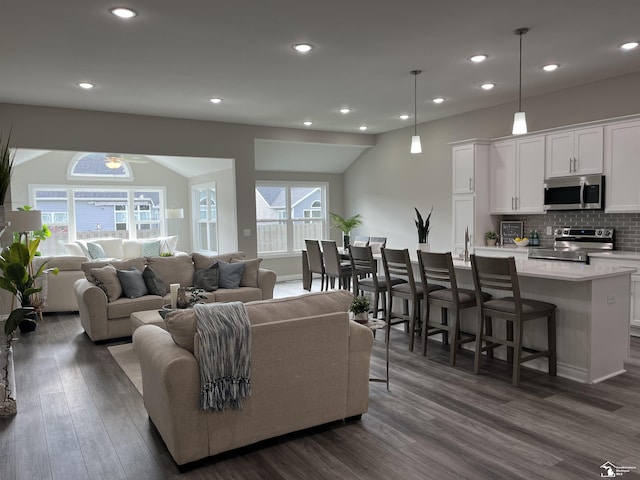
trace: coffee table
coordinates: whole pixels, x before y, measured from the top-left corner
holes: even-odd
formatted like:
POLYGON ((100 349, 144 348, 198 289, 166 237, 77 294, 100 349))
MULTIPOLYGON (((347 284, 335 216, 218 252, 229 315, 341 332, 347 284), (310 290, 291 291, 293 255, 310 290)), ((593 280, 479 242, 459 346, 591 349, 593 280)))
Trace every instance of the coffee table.
POLYGON ((135 312, 130 315, 130 318, 132 330, 132 334, 138 328, 143 325, 156 325, 166 330, 166 326, 165 321, 158 312, 158 308, 154 310, 151 310, 135 312))

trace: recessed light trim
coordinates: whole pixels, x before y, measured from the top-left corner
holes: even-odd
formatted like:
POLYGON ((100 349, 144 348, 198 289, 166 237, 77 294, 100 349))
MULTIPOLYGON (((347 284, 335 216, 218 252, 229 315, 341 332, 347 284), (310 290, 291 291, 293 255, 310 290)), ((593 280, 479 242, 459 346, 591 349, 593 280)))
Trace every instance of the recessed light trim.
POLYGON ((304 121, 302 122, 304 126, 309 126, 313 125, 313 122, 311 121, 304 121))
POLYGON ((637 48, 639 44, 637 41, 633 41, 631 42, 627 42, 619 46, 623 50, 631 50, 637 48))
POLYGON ((440 104, 444 102, 445 100, 445 98, 441 97, 437 97, 432 99, 432 102, 436 104, 440 104))
POLYGON ((209 101, 214 104, 219 104, 223 102, 223 99, 218 97, 212 97, 214 98, 210 98, 209 101))
POLYGON ((480 89, 481 88, 484 90, 490 90, 494 88, 496 84, 488 82, 480 85, 480 89))
POLYGON ((369 128, 365 125, 362 125, 358 127, 360 129, 358 130, 365 131, 369 128))
POLYGON ((410 117, 410 115, 406 114, 402 114, 398 117, 402 120, 408 120, 410 117))
POLYGON ((351 108, 347 107, 343 107, 339 109, 339 112, 342 114, 347 114, 351 112, 352 110, 351 108))
POLYGON ((292 48, 299 53, 304 54, 308 53, 314 49, 315 47, 311 44, 303 43, 299 43, 301 44, 293 44, 292 48))
POLYGON ((120 18, 124 19, 128 19, 136 17, 138 14, 137 12, 131 9, 124 7, 115 7, 109 10, 111 14, 120 18))
POLYGON ((476 63, 480 63, 484 61, 488 58, 488 55, 484 54, 477 54, 469 58, 470 61, 476 63))
POLYGON ((87 90, 95 88, 95 84, 88 82, 78 82, 76 85, 81 88, 87 90))
POLYGON ((558 69, 560 65, 556 64, 547 64, 542 67, 543 70, 548 72, 552 72, 558 69))

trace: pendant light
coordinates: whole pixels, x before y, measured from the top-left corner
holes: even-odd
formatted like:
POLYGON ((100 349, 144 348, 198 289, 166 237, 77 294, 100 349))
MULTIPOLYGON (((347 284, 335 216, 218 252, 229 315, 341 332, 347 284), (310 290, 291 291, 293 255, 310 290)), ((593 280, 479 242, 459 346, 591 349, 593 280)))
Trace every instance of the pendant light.
POLYGON ((412 136, 410 152, 412 154, 417 154, 422 152, 420 136, 417 133, 417 76, 423 72, 420 70, 414 70, 410 72, 414 77, 414 135, 412 136))
POLYGON ((514 135, 527 133, 527 126, 525 113, 522 109, 521 103, 522 97, 522 36, 528 32, 529 28, 519 28, 514 31, 514 34, 519 36, 519 86, 518 107, 518 111, 514 115, 514 119, 512 131, 514 135))

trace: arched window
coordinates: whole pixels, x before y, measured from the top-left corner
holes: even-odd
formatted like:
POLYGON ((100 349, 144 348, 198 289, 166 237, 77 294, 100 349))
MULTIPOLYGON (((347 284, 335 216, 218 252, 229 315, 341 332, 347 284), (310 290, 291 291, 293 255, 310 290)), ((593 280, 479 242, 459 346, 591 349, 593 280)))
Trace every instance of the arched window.
POLYGON ((110 179, 117 178, 129 179, 132 178, 131 171, 128 165, 121 155, 105 153, 80 153, 73 158, 70 165, 69 173, 69 177, 85 177, 98 178, 102 177, 110 179))

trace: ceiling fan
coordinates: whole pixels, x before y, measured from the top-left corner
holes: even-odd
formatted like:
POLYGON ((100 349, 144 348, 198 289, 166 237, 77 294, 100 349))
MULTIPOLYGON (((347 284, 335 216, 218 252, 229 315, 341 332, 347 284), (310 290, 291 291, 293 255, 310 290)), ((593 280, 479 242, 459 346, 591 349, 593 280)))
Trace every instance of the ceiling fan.
POLYGON ((107 168, 112 169, 116 169, 120 168, 125 161, 128 163, 139 163, 141 164, 148 163, 149 160, 141 156, 137 155, 128 155, 113 153, 106 153, 105 156, 104 163, 107 168))

